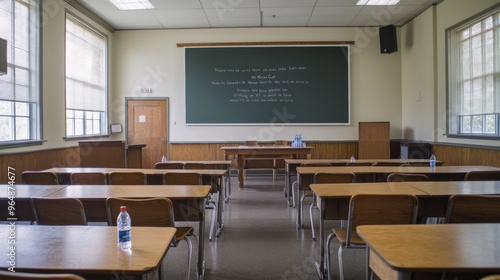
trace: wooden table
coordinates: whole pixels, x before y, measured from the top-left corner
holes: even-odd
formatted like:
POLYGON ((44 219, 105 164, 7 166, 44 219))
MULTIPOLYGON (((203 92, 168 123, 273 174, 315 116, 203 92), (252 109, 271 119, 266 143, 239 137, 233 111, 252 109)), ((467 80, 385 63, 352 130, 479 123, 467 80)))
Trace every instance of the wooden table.
POLYGON ((5 238, 4 242, 0 242, 0 251, 4 252, 3 260, 0 264, 1 269, 8 269, 12 264, 8 263, 10 256, 6 255, 11 252, 10 246, 15 246, 15 271, 43 273, 72 273, 81 275, 85 277, 92 277, 92 275, 112 275, 117 276, 155 274, 168 250, 170 243, 176 232, 176 228, 160 227, 132 227, 132 251, 122 251, 117 248, 117 232, 116 227, 98 226, 49 226, 15 225, 15 244, 8 244, 8 237, 12 232, 9 226, 0 226, 0 236, 5 238))
MULTIPOLYGON (((437 167, 412 166, 336 166, 330 167, 297 167, 297 180, 298 184, 296 192, 297 197, 300 199, 300 184, 301 180, 300 176, 308 176, 312 177, 317 173, 321 172, 330 173, 340 173, 351 172, 356 174, 357 176, 366 174, 370 174, 374 176, 393 173, 419 173, 428 175, 431 181, 458 180, 463 180, 466 173, 470 171, 500 171, 500 168, 488 166, 435 166, 437 167)), ((297 213, 300 214, 302 210, 301 204, 298 202, 297 213)), ((302 225, 301 216, 298 214, 298 223, 300 229, 302 225)))
POLYGON ((205 265, 204 256, 205 202, 212 186, 204 185, 70 185, 65 188, 47 195, 47 197, 71 197, 80 199, 84 205, 86 214, 95 220, 107 221, 107 214, 105 204, 105 200, 109 197, 136 198, 166 197, 172 200, 174 207, 174 213, 176 221, 199 221, 199 232, 198 237, 199 241, 198 262, 198 273, 201 278, 204 274, 204 269, 205 265))
POLYGON ((225 183, 231 181, 227 178, 230 174, 228 170, 222 169, 148 169, 126 168, 90 168, 68 167, 64 167, 60 168, 53 168, 45 170, 46 171, 54 172, 60 176, 62 181, 67 184, 71 184, 69 178, 71 173, 81 172, 79 173, 92 172, 101 172, 107 174, 114 172, 140 172, 145 173, 148 177, 148 185, 163 185, 162 175, 166 173, 192 173, 190 172, 198 173, 205 177, 214 177, 220 179, 221 184, 217 186, 218 199, 217 216, 217 237, 221 234, 223 227, 223 219, 222 215, 223 201, 224 200, 222 194, 226 188, 225 183))
POLYGON ((14 219, 18 221, 34 221, 35 219, 33 212, 31 208, 30 199, 33 196, 43 197, 66 187, 66 185, 34 185, 16 184, 12 185, 6 184, 2 184, 0 187, 0 220, 5 221, 9 219, 14 219), (15 203, 13 212, 16 215, 11 216, 7 210, 9 205, 9 197, 13 197, 15 203), (9 195, 9 191, 14 192, 9 195))
POLYGON ((222 147, 221 150, 224 151, 226 161, 228 158, 228 156, 234 156, 237 158, 238 178, 239 186, 240 188, 244 187, 243 169, 244 165, 244 160, 249 159, 262 157, 277 158, 290 157, 297 158, 311 154, 313 147, 295 148, 288 146, 242 146, 236 147, 222 147))
POLYGON ((426 272, 452 272, 456 273, 469 272, 494 274, 500 272, 500 242, 498 241, 500 229, 500 224, 437 224, 435 225, 373 225, 361 226, 357 228, 357 233, 368 245, 369 268, 382 279, 411 279, 411 273, 426 272))
POLYGON ((320 236, 319 241, 321 245, 320 248, 320 261, 315 263, 320 279, 325 279, 328 274, 327 267, 324 266, 325 258, 325 243, 326 245, 324 222, 327 219, 337 220, 347 219, 348 208, 350 198, 356 194, 413 194, 420 198, 428 195, 424 192, 417 189, 406 183, 397 182, 399 183, 382 183, 338 184, 312 184, 311 188, 320 201, 320 236))
MULTIPOLYGON (((347 164, 351 159, 285 159, 285 188, 289 206, 292 206, 291 186, 292 184, 290 180, 291 176, 296 175, 296 168, 301 166, 303 164, 333 164, 338 163, 347 164)), ((371 163, 371 164, 380 162, 383 163, 400 164, 398 165, 407 164, 429 164, 429 159, 360 159, 355 161, 358 163, 371 163)), ((442 165, 443 161, 436 161, 442 165)))

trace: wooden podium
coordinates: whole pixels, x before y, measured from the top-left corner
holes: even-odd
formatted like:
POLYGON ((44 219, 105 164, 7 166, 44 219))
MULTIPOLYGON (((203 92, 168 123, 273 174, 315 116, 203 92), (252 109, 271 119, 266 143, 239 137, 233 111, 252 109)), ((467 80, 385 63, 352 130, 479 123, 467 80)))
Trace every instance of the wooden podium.
POLYGON ((359 126, 358 159, 390 159, 390 122, 359 122, 359 126))
POLYGON ((126 145, 126 141, 79 141, 80 165, 82 167, 96 167, 119 168, 142 168, 142 148, 146 146, 143 144, 126 145))

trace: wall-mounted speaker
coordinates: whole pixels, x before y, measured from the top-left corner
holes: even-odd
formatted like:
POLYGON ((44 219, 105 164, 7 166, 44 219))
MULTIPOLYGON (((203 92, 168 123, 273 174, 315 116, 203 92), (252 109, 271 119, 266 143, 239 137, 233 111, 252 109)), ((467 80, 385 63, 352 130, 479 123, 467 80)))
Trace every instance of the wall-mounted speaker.
POLYGON ((388 26, 381 27, 379 28, 380 48, 381 53, 391 53, 396 52, 398 51, 397 40, 396 27, 393 25, 386 25, 388 26))

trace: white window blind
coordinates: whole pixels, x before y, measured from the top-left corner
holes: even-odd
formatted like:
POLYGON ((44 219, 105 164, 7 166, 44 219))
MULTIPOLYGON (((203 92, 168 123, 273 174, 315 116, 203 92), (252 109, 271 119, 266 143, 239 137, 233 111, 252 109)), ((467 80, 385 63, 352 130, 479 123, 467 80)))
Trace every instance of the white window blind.
POLYGON ((449 51, 451 55, 449 61, 449 92, 450 108, 449 134, 499 136, 500 94, 500 13, 498 7, 497 9, 474 19, 456 28, 449 31, 449 51))
POLYGON ((106 51, 107 49, 107 37, 70 14, 67 14, 66 21, 66 88, 67 136, 74 136, 107 134, 107 75, 106 71, 107 59, 106 51))
POLYGON ((40 34, 39 25, 39 2, 35 0, 0 0, 0 38, 7 40, 7 74, 0 77, 0 145, 10 144, 21 141, 40 140, 40 121, 39 98, 40 94, 39 79, 39 38, 40 34))

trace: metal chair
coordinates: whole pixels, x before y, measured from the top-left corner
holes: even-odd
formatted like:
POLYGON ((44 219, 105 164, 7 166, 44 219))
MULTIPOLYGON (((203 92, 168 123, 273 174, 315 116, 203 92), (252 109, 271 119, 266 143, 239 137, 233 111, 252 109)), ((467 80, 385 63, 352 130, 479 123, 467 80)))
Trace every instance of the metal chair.
MULTIPOLYGON (((180 173, 172 172, 168 172, 163 175, 163 185, 203 185, 203 177, 201 174, 193 172, 184 172, 180 173)), ((206 209, 213 209, 212 216, 212 220, 210 229, 209 240, 211 241, 214 231, 217 214, 218 208, 219 206, 215 199, 211 196, 212 194, 212 190, 206 203, 207 205, 206 209)))
MULTIPOLYGON (((313 184, 322 184, 345 183, 352 183, 356 182, 356 175, 353 173, 337 173, 335 174, 331 173, 317 173, 314 175, 313 184)), ((312 202, 309 210, 310 214, 310 218, 312 234, 312 239, 315 240, 315 231, 312 210, 316 207, 317 209, 317 197, 313 194, 313 202, 312 202)))
POLYGON ((328 236, 326 244, 327 253, 325 265, 328 271, 328 279, 331 279, 330 264, 330 244, 333 238, 337 238, 340 244, 338 254, 340 280, 344 279, 342 259, 343 250, 349 248, 366 248, 365 242, 357 235, 356 228, 361 225, 375 225, 398 224, 415 224, 418 205, 418 199, 413 195, 397 195, 389 194, 385 195, 371 194, 359 194, 351 197, 349 207, 348 219, 346 228, 333 228, 332 233, 328 236))
POLYGON ((58 185, 59 183, 58 177, 56 173, 52 172, 40 171, 24 171, 21 176, 22 178, 22 182, 25 184, 46 185, 58 185))
POLYGON ((105 173, 99 172, 83 172, 81 173, 71 173, 70 178, 70 184, 75 185, 75 184, 82 185, 107 185, 107 176, 105 173))
POLYGON ((155 169, 184 169, 184 164, 179 162, 159 162, 155 164, 155 169))
POLYGON ((87 225, 87 221, 83 205, 79 199, 73 198, 58 198, 36 197, 32 197, 30 200, 31 205, 36 221, 38 225, 87 225))
POLYGON ((449 197, 447 211, 444 223, 500 223, 500 196, 494 195, 479 195, 457 194, 449 197))
MULTIPOLYGON (((173 205, 171 200, 167 198, 132 199, 120 198, 114 198, 110 197, 106 201, 108 220, 108 225, 112 226, 116 226, 116 219, 120 211, 120 206, 127 206, 127 211, 131 217, 132 226, 163 227, 175 227, 177 230, 172 244, 173 248, 177 246, 179 241, 184 240, 188 243, 188 254, 186 278, 189 280, 192 250, 192 244, 188 236, 192 235, 194 230, 193 227, 176 227, 175 225, 173 205)), ((162 269, 160 264, 158 271, 162 280, 161 273, 162 269)))
POLYGON ((112 185, 146 185, 147 183, 147 177, 145 173, 139 172, 112 172, 110 173, 109 174, 109 183, 112 185))
POLYGON ((500 172, 498 171, 470 171, 466 173, 464 180, 467 181, 496 181, 500 180, 500 172))
POLYGON ((71 274, 67 273, 63 274, 49 273, 35 273, 17 272, 19 271, 13 272, 5 270, 0 270, 0 279, 5 280, 29 280, 27 279, 34 280, 39 279, 62 280, 84 280, 86 279, 75 274, 71 274))

